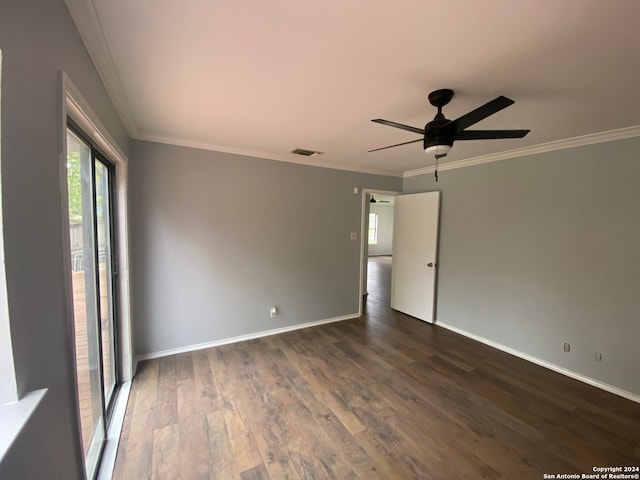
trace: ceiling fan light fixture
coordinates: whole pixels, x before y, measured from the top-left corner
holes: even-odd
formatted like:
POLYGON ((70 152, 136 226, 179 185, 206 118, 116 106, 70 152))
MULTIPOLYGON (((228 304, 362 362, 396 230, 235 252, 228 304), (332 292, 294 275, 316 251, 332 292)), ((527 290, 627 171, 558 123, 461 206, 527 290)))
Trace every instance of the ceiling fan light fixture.
POLYGON ((431 155, 435 156, 446 155, 452 149, 451 145, 442 144, 440 145, 432 145, 426 148, 425 151, 426 155, 431 156, 431 155))
MULTIPOLYGON (((438 109, 434 119, 426 124, 423 129, 382 119, 372 119, 373 122, 422 135, 423 147, 427 155, 434 155, 437 160, 447 154, 456 140, 481 140, 522 138, 528 134, 530 130, 466 130, 471 126, 513 104, 514 101, 504 96, 500 96, 469 112, 454 120, 448 120, 442 112, 442 108, 449 103, 454 94, 453 90, 447 89, 441 89, 429 93, 428 98, 430 103, 438 109)), ((421 139, 410 140, 410 141, 371 150, 368 152, 375 152, 386 149, 420 141, 421 139)))

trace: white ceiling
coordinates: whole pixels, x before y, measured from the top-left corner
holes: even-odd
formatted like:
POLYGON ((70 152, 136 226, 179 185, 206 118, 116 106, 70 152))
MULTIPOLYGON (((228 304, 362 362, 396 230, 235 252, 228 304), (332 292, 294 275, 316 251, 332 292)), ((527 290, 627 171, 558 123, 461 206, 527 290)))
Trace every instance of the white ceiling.
POLYGON ((291 161, 306 161, 288 152, 297 147, 326 152, 311 161, 358 170, 399 174, 433 165, 433 159, 425 156, 420 142, 374 153, 366 150, 414 139, 419 135, 369 122, 378 117, 422 128, 436 113, 426 99, 427 92, 439 88, 455 89, 455 97, 443 112, 451 120, 502 94, 517 102, 473 128, 531 128, 531 133, 522 140, 458 141, 445 161, 457 161, 602 132, 640 125, 640 26, 640 0, 468 0, 459 2, 414 0, 324 0, 320 2, 297 0, 67 0, 70 12, 132 137, 291 161))

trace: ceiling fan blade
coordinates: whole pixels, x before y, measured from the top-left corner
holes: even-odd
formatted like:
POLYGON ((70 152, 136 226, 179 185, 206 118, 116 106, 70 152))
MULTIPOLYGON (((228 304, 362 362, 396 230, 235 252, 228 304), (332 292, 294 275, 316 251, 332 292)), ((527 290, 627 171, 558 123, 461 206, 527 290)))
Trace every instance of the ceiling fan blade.
POLYGON ((367 153, 375 152, 381 150, 408 144, 418 142, 424 140, 421 138, 419 139, 418 139, 393 145, 388 146, 375 149, 367 151, 369 152, 367 153))
POLYGON ((457 133, 454 140, 469 140, 492 139, 524 138, 531 130, 464 130, 457 133))
POLYGON ((482 120, 515 103, 513 100, 503 96, 500 96, 495 99, 456 119, 447 124, 447 128, 454 127, 456 132, 460 132, 466 128, 482 120))
POLYGON ((377 123, 405 130, 424 135, 424 130, 419 128, 406 125, 395 122, 382 119, 373 119, 370 121, 377 123))

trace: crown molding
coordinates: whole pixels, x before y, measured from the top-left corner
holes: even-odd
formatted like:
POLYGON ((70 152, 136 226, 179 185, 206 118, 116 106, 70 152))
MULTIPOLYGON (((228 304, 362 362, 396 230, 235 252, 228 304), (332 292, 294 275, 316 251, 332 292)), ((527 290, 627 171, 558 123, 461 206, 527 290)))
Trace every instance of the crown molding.
POLYGON ((302 158, 290 153, 285 155, 256 151, 224 145, 212 144, 204 142, 191 141, 165 136, 161 136, 145 133, 138 133, 133 139, 139 140, 198 149, 232 154, 297 164, 331 169, 349 171, 359 173, 398 177, 402 177, 404 172, 376 169, 342 164, 313 159, 318 157, 302 158))
MULTIPOLYGON (((234 147, 204 143, 147 134, 139 131, 119 74, 107 42, 92 0, 64 0, 91 59, 130 137, 135 139, 229 153, 305 165, 363 173, 407 178, 434 172, 435 167, 431 166, 402 172, 351 166, 335 163, 327 163, 316 160, 292 158, 288 155, 281 155, 252 151, 234 147)), ((526 147, 444 163, 438 166, 439 171, 449 170, 525 156, 605 142, 620 140, 640 136, 640 125, 581 136, 526 147)))
MULTIPOLYGON (((559 150, 595 144, 632 138, 640 136, 640 125, 580 136, 506 151, 493 154, 484 155, 441 164, 437 167, 439 171, 449 170, 488 163, 530 155, 545 153, 559 150)), ((403 175, 406 178, 435 172, 435 166, 431 166, 413 170, 405 171, 403 175)))
POLYGON ((218 145, 144 133, 139 130, 134 119, 121 79, 114 61, 92 0, 65 0, 67 7, 92 61, 130 137, 134 139, 240 155, 332 169, 387 176, 402 177, 403 173, 396 171, 350 166, 336 163, 326 162, 309 158, 291 158, 293 154, 281 155, 222 145, 218 145))
POLYGON ((119 74, 107 42, 95 8, 91 0, 65 0, 66 5, 89 55, 129 135, 133 137, 139 133, 119 74))

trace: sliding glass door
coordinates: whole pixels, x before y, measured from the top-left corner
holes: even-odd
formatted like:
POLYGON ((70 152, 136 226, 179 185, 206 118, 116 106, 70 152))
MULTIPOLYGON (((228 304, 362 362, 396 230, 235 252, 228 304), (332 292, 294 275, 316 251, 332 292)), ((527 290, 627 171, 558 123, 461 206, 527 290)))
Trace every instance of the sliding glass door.
POLYGON ((116 328, 115 254, 113 205, 113 188, 114 168, 79 132, 69 127, 67 131, 67 170, 72 279, 76 369, 81 431, 87 477, 93 478, 96 472, 106 434, 113 398, 118 382, 116 328))

